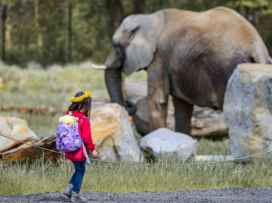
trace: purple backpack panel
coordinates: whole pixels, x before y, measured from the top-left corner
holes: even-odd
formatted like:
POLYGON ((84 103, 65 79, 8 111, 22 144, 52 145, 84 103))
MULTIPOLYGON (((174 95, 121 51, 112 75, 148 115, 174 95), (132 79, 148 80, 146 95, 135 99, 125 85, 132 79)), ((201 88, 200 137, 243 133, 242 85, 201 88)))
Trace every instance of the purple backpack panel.
MULTIPOLYGON (((89 165, 91 165, 85 146, 81 137, 80 136, 78 128, 78 121, 77 123, 74 117, 74 124, 73 126, 66 123, 60 122, 57 128, 56 139, 56 148, 58 151, 65 152, 72 152, 77 150, 80 149, 81 145, 83 148, 83 152, 87 160, 89 165)), ((88 118, 84 116, 84 117, 81 118, 86 118, 89 120, 88 118)), ((68 114, 71 115, 71 112, 68 114)))
POLYGON ((80 148, 82 144, 82 138, 80 137, 77 124, 73 126, 70 125, 66 123, 60 122, 57 128, 56 147, 56 148, 58 151, 67 152, 72 152, 77 150, 80 149, 80 148))

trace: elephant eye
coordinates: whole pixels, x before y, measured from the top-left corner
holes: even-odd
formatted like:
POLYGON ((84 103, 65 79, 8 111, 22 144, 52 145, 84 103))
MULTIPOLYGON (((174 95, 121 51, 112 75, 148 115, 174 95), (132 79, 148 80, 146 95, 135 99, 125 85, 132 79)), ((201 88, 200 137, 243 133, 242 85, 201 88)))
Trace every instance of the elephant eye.
POLYGON ((136 31, 131 31, 129 34, 129 38, 133 37, 132 36, 135 32, 136 31))
POLYGON ((129 40, 133 37, 135 33, 138 29, 138 27, 128 33, 128 38, 129 40))

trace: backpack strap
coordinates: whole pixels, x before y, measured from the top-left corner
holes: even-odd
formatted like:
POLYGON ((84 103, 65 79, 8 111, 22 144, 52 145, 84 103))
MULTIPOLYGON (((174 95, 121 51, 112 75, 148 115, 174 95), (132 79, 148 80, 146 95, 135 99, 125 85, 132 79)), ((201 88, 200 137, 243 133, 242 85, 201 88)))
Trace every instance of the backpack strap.
POLYGON ((83 141, 82 142, 83 152, 86 158, 89 165, 90 166, 91 165, 88 154, 83 141))
MULTIPOLYGON (((89 165, 90 166, 91 165, 88 155, 86 148, 84 144, 83 139, 82 142, 83 152, 86 158, 89 165)), ((89 121, 89 118, 85 116, 84 116, 78 119, 84 118, 87 118, 89 121)))

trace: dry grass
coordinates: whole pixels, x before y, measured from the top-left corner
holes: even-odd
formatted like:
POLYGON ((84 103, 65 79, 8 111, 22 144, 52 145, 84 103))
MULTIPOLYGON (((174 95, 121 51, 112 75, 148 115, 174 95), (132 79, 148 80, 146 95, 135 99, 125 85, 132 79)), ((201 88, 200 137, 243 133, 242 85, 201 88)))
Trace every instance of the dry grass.
MULTIPOLYGON (((60 110, 66 110, 70 103, 69 98, 79 91, 84 90, 90 90, 93 97, 97 97, 108 98, 108 94, 104 82, 104 71, 98 71, 91 68, 91 62, 86 62, 78 65, 67 65, 63 67, 56 65, 49 67, 45 70, 41 69, 37 66, 31 66, 26 69, 22 69, 15 66, 7 66, 1 63, 0 64, 0 104, 3 106, 23 107, 32 108, 44 108, 48 107, 60 110)), ((133 74, 130 78, 141 80, 146 80, 146 72, 142 71, 133 74)))
MULTIPOLYGON (((86 191, 113 192, 117 193, 128 192, 142 192, 147 191, 151 192, 185 190, 209 189, 235 187, 267 187, 272 185, 272 160, 263 158, 255 161, 249 164, 245 165, 237 163, 229 163, 206 165, 174 167, 162 167, 158 166, 154 167, 117 165, 100 163, 93 163, 91 167, 86 166, 86 171, 82 186, 82 191, 86 191)), ((20 193, 31 193, 48 192, 63 191, 66 187, 74 171, 71 161, 67 161, 56 166, 49 164, 45 164, 38 162, 32 165, 22 164, 17 164, 6 166, 0 162, 0 195, 6 195, 20 193)))

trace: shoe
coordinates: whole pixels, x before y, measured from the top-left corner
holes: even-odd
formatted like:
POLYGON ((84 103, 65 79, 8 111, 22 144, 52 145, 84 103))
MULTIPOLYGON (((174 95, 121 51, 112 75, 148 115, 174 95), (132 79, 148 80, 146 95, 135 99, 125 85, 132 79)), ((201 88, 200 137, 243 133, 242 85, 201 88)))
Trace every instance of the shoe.
POLYGON ((63 193, 65 195, 70 198, 71 198, 72 194, 73 185, 72 184, 68 184, 68 186, 63 193))
POLYGON ((72 192, 71 201, 71 203, 83 203, 87 202, 87 199, 83 197, 80 197, 80 195, 78 193, 72 192))

